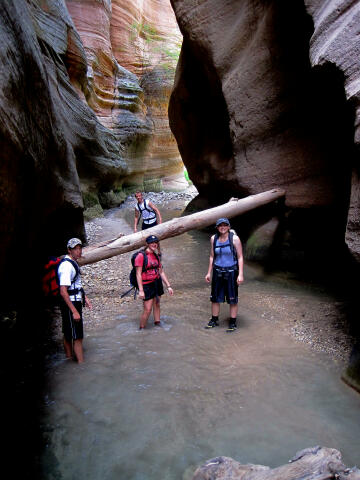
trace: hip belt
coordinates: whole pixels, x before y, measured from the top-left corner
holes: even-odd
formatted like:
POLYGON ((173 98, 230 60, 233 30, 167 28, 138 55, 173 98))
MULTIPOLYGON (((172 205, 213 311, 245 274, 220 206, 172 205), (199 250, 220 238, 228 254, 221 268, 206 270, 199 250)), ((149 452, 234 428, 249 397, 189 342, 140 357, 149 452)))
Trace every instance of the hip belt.
POLYGON ((216 271, 218 277, 221 278, 228 279, 231 273, 234 272, 238 272, 238 268, 234 267, 236 266, 230 267, 220 267, 214 266, 214 270, 216 271))

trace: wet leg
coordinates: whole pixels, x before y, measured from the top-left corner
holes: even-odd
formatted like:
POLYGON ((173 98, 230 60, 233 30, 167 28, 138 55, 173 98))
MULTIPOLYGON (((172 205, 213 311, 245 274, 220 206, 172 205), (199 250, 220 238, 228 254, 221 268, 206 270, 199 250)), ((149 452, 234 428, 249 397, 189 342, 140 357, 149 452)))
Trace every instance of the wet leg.
POLYGON ((160 297, 159 297, 157 302, 155 298, 153 304, 153 309, 154 323, 155 325, 159 325, 160 323, 160 297))
POLYGON ((151 313, 153 307, 154 299, 150 299, 143 302, 143 312, 140 319, 140 329, 142 329, 146 327, 147 321, 151 313))
POLYGON ((64 336, 63 341, 64 348, 65 354, 67 359, 71 359, 72 357, 72 340, 70 343, 69 341, 65 339, 65 337, 64 336))
POLYGON ((78 340, 74 340, 74 353, 79 364, 84 362, 83 351, 83 340, 81 339, 76 339, 78 340))

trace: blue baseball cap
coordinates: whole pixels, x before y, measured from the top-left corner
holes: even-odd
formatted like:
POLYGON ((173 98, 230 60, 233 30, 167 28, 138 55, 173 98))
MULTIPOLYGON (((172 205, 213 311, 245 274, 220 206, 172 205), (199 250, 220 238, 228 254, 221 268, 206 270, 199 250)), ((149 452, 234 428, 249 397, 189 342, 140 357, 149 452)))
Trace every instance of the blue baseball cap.
POLYGON ((220 218, 216 221, 216 225, 214 226, 218 227, 221 224, 223 223, 230 226, 230 223, 228 219, 224 217, 225 218, 220 218))
POLYGON ((147 244, 154 243, 159 243, 159 239, 155 235, 151 235, 147 237, 145 241, 146 241, 147 244))

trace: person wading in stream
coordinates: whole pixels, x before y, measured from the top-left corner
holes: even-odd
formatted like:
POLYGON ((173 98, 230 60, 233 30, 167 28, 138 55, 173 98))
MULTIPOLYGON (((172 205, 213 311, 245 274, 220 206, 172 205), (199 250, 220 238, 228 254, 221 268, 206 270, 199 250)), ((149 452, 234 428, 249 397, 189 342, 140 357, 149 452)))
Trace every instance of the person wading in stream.
POLYGON ((161 215, 159 210, 153 203, 146 199, 143 199, 143 193, 140 191, 136 191, 135 196, 137 203, 135 209, 134 232, 137 232, 137 227, 141 215, 143 219, 142 230, 147 229, 162 223, 161 215))
POLYGON ((226 218, 219 218, 216 223, 217 233, 211 237, 210 241, 211 245, 208 271, 205 277, 206 282, 210 283, 211 275, 212 274, 211 294, 210 299, 212 303, 212 317, 205 328, 213 328, 218 326, 220 308, 220 304, 226 301, 230 306, 230 319, 227 331, 234 331, 237 327, 236 321, 238 306, 238 285, 243 282, 243 256, 240 238, 230 230, 230 221, 226 218))
POLYGON ((83 363, 84 359, 83 352, 83 330, 82 307, 86 305, 88 308, 92 309, 91 303, 85 294, 82 287, 80 269, 77 263, 82 254, 82 242, 77 238, 73 238, 68 241, 67 246, 68 253, 61 261, 58 268, 58 272, 61 300, 60 306, 62 318, 62 329, 64 337, 63 341, 66 358, 71 359, 74 355, 79 363, 83 363))
POLYGON ((154 324, 160 326, 160 296, 164 294, 163 280, 170 295, 173 296, 173 290, 169 282, 163 269, 159 255, 159 241, 156 236, 150 235, 146 240, 146 247, 145 251, 147 258, 147 269, 143 271, 144 256, 141 252, 136 256, 134 264, 136 269, 136 275, 139 292, 139 296, 143 301, 143 312, 140 319, 140 330, 145 328, 152 310, 154 318, 154 324))

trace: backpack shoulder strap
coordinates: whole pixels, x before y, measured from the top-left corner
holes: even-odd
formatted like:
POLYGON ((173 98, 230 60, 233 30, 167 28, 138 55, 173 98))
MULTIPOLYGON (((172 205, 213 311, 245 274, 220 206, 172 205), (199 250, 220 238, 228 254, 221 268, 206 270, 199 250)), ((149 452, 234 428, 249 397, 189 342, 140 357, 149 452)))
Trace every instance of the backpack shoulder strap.
POLYGON ((143 271, 146 271, 148 262, 148 258, 146 252, 146 250, 144 249, 139 252, 142 253, 144 258, 143 265, 143 271))
POLYGON ((215 250, 218 238, 219 238, 219 235, 217 231, 214 235, 213 246, 213 255, 215 258, 215 250))
POLYGON ((73 260, 69 258, 64 258, 59 262, 58 267, 60 266, 62 262, 67 261, 72 264, 72 265, 74 268, 76 273, 72 283, 74 283, 77 278, 80 274, 80 269, 77 263, 73 260))
POLYGON ((231 249, 235 260, 237 261, 238 257, 237 256, 237 251, 233 243, 234 232, 229 231, 229 240, 231 249))
POLYGON ((142 249, 140 250, 134 254, 132 258, 132 264, 134 269, 135 267, 135 260, 138 255, 141 254, 143 255, 143 260, 142 271, 144 272, 147 268, 148 259, 147 256, 145 249, 142 249))
POLYGON ((155 212, 151 206, 150 208, 149 201, 147 198, 145 201, 144 199, 144 203, 145 209, 150 213, 154 213, 155 215, 155 212))

